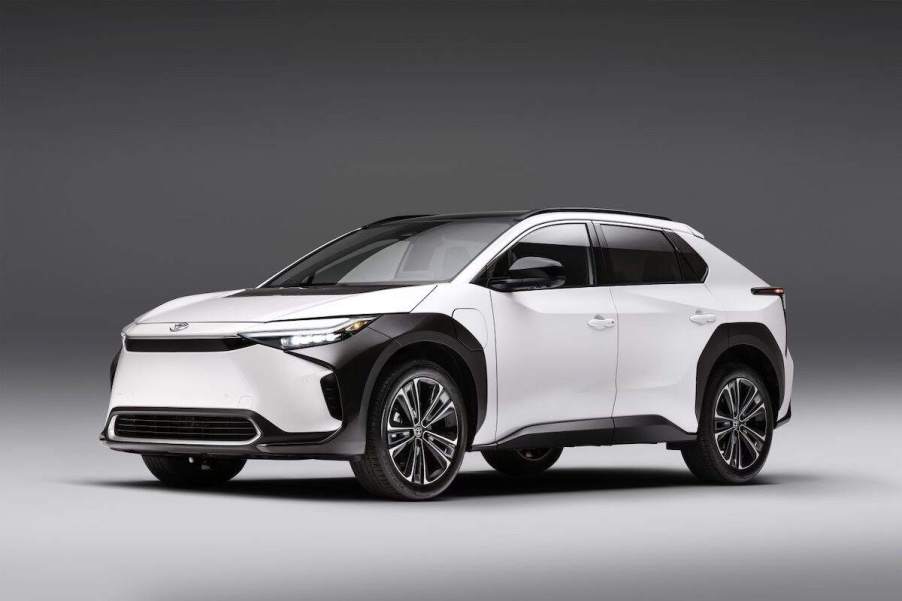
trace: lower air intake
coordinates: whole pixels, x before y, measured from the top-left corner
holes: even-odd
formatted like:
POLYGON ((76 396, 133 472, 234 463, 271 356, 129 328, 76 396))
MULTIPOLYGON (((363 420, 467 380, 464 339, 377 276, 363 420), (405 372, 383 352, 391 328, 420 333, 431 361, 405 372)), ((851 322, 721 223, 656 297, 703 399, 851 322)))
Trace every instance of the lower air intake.
POLYGON ((115 416, 110 430, 114 439, 126 439, 189 443, 193 442, 212 443, 249 443, 258 436, 258 431, 250 419, 239 416, 179 414, 121 413, 115 416))

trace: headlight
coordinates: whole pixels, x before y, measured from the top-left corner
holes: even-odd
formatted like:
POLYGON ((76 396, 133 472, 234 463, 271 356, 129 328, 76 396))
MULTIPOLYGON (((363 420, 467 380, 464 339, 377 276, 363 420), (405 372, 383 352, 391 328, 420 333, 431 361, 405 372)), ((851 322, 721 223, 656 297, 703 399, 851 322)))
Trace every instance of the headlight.
POLYGON ((346 339, 361 330, 374 320, 375 316, 314 319, 297 321, 290 324, 270 324, 276 327, 281 326, 287 326, 282 328, 265 331, 245 332, 238 334, 243 338, 278 349, 287 350, 297 349, 333 343, 346 339))

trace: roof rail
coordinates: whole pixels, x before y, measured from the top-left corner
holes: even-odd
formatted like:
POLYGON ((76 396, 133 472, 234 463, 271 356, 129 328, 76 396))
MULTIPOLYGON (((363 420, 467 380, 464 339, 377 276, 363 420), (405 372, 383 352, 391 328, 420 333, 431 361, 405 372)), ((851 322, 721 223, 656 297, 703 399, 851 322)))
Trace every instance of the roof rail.
POLYGON ((539 209, 527 212, 522 215, 519 219, 524 219, 535 215, 542 214, 560 212, 593 212, 632 216, 656 219, 668 221, 672 221, 672 219, 658 215, 628 211, 586 207, 559 207, 557 208, 551 208, 539 209))
POLYGON ((361 226, 361 228, 366 228, 371 226, 384 224, 390 222, 423 217, 428 217, 433 215, 429 214, 410 214, 408 215, 398 215, 374 221, 361 226))

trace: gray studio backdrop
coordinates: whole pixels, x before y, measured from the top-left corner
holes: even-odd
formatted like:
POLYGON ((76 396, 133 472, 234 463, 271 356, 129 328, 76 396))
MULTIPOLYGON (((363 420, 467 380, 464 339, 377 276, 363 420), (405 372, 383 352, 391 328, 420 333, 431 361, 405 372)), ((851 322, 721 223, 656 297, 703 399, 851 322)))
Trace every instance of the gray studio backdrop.
POLYGON ((821 351, 849 344, 898 348, 899 255, 902 76, 902 6, 827 8, 664 5, 620 7, 422 3, 369 5, 136 5, 84 8, 22 5, 6 5, 2 22, 2 237, 2 323, 4 355, 53 344, 113 350, 118 328, 138 313, 176 295, 254 285, 305 250, 364 222, 392 214, 560 206, 598 206, 658 213, 688 222, 771 283, 788 288, 795 347, 821 351))

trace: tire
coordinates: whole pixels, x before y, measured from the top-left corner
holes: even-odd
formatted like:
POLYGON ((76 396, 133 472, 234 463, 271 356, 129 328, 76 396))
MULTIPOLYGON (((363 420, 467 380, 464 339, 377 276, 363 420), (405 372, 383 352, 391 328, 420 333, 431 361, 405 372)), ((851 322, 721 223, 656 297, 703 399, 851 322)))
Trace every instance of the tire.
POLYGON ((404 362, 380 380, 370 406, 367 422, 365 454, 359 459, 351 462, 352 469, 361 486, 374 495, 399 500, 424 500, 434 498, 446 490, 456 476, 462 462, 468 438, 466 409, 460 389, 448 373, 436 363, 422 360, 404 362))
POLYGON ((726 484, 741 484, 749 481, 759 473, 767 458, 773 438, 774 424, 773 406, 763 379, 755 370, 740 364, 729 364, 720 368, 713 374, 705 391, 696 443, 683 449, 682 454, 685 462, 694 475, 703 481, 726 484), (731 402, 731 396, 740 398, 739 409, 739 419, 734 419, 736 403, 731 402), (718 417, 715 421, 715 409, 718 417))
POLYGON ((142 455, 144 463, 152 474, 160 481, 169 486, 183 488, 196 488, 213 486, 223 484, 237 475, 245 465, 246 460, 242 458, 220 458, 181 456, 164 456, 142 455))
POLYGON ((562 447, 552 448, 526 449, 495 451, 483 451, 482 455, 492 468, 502 473, 513 476, 531 476, 536 475, 548 469, 558 460, 562 453, 562 447))

